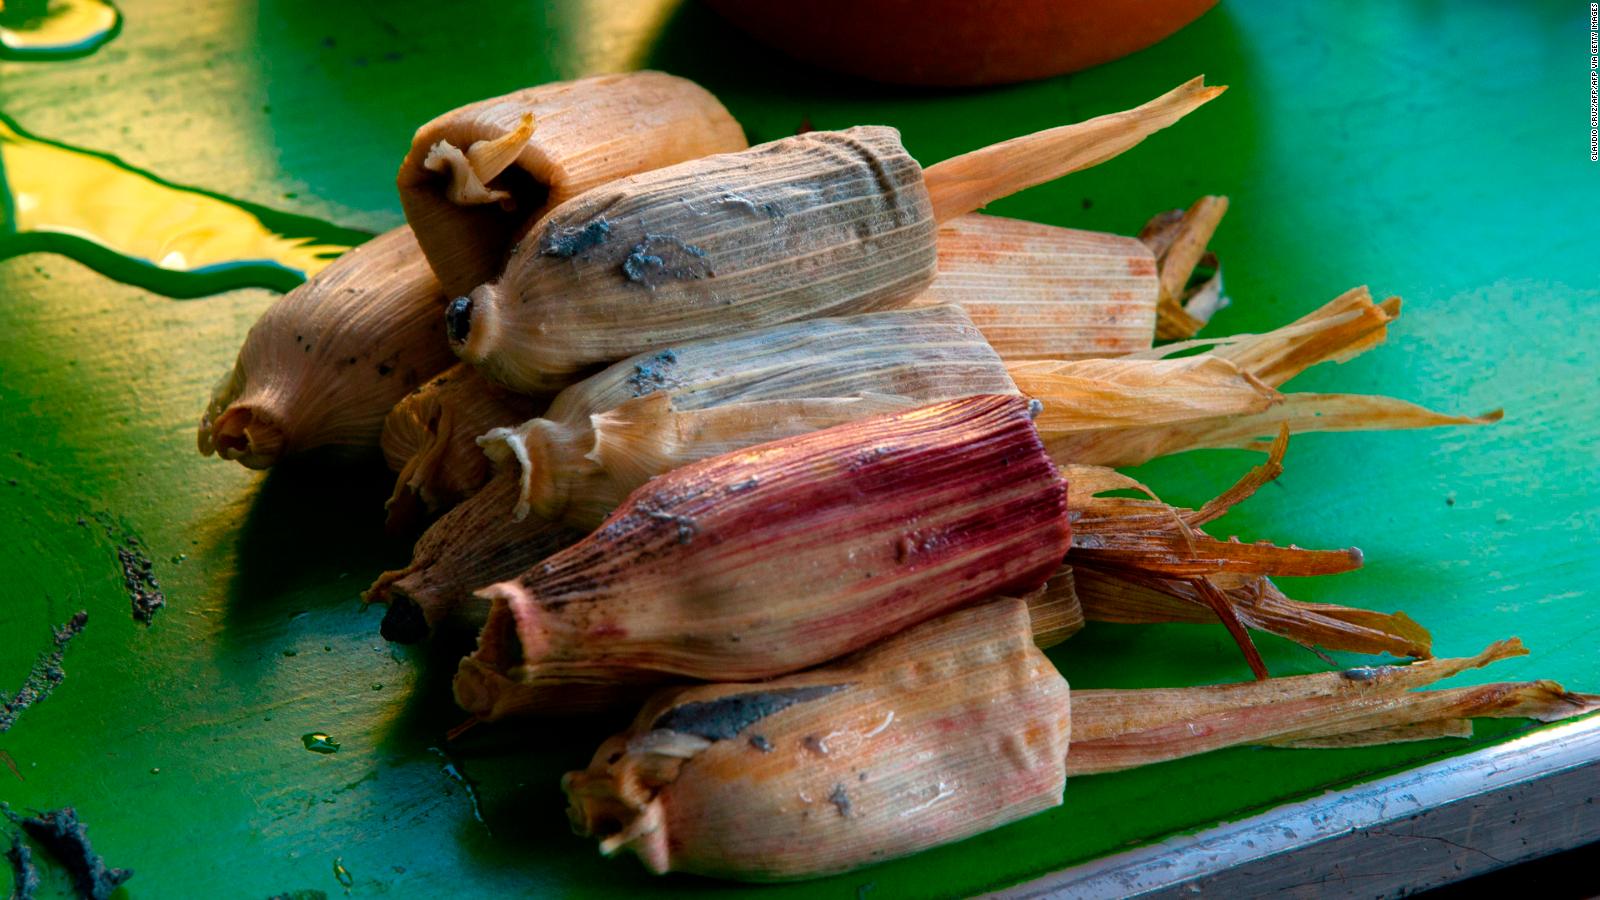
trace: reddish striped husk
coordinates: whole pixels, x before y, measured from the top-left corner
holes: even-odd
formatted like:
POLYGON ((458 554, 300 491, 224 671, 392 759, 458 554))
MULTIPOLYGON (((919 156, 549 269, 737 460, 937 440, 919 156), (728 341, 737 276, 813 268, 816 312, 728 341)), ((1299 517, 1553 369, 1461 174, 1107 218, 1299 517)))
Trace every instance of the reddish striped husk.
POLYGON ((486 720, 529 709, 531 695, 562 683, 682 679, 742 680, 774 676, 832 659, 954 608, 998 594, 1022 595, 1040 586, 1062 560, 1070 541, 1064 484, 1032 425, 1027 399, 980 395, 871 418, 717 457, 661 475, 637 491, 593 535, 518 577, 483 590, 494 604, 477 652, 464 662, 456 680, 457 699, 486 720))

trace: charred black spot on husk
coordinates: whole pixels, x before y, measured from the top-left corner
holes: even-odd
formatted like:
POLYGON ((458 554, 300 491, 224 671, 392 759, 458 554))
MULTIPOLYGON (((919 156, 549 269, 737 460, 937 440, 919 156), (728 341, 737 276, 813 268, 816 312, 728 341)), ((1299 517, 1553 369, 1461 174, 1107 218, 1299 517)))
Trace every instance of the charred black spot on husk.
POLYGON ((751 725, 795 704, 818 699, 846 688, 848 684, 799 687, 772 691, 760 691, 731 695, 713 700, 691 702, 670 709, 653 721, 652 729, 664 729, 697 736, 710 740, 730 740, 751 725))
POLYGON ((670 386, 674 383, 670 376, 670 368, 677 363, 677 354, 669 348, 655 354, 643 362, 634 365, 634 371, 626 380, 634 397, 641 397, 670 386))
POLYGON ((451 301, 446 311, 446 326, 447 336, 450 341, 457 343, 465 342, 470 332, 473 302, 469 296, 460 296, 451 301))
POLYGON ((706 259, 707 255, 703 249, 670 235, 647 233, 644 240, 633 246, 621 265, 627 280, 652 288, 672 280, 701 279, 713 274, 706 259))
POLYGON ((573 258, 607 241, 611 232, 611 224, 603 217, 599 217, 581 226, 566 227, 558 223, 552 223, 546 231, 544 239, 541 244, 541 254, 561 258, 573 258))

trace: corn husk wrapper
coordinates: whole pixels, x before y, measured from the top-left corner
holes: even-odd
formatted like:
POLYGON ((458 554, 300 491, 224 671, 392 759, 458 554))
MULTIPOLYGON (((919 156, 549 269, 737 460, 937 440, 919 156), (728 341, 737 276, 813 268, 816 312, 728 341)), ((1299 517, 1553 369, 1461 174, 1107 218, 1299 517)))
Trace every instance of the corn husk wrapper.
POLYGON ((1171 453, 1200 448, 1268 449, 1271 437, 1284 425, 1292 432, 1399 429, 1487 423, 1500 419, 1498 410, 1477 417, 1437 413, 1398 399, 1379 396, 1280 392, 1276 389, 1310 366, 1327 361, 1344 361, 1381 343, 1400 309, 1397 298, 1375 305, 1366 288, 1356 288, 1288 326, 1267 333, 1176 344, 1115 359, 1015 362, 1007 364, 1021 391, 1044 404, 1036 425, 1055 459, 1065 464, 1129 466, 1171 453), (1210 348, 1201 355, 1170 359, 1157 357, 1196 347, 1210 348))
MULTIPOLYGON (((477 634, 487 620, 491 602, 473 594, 473 590, 517 575, 585 537, 583 532, 534 518, 516 522, 504 514, 518 490, 515 474, 502 470, 481 491, 446 514, 418 540, 413 558, 405 568, 384 573, 363 596, 368 601, 389 604, 381 629, 384 638, 401 643, 417 643, 438 628, 477 634)), ((1040 647, 1054 646, 1081 630, 1086 622, 1068 569, 1025 597, 1035 628, 1035 639, 1040 647)), ((593 712, 611 708, 638 695, 627 692, 576 697, 563 685, 541 708, 571 712, 593 712)))
POLYGON ((936 225, 1025 187, 1110 158, 1216 95, 1195 81, 1132 111, 1020 138, 940 163, 925 174, 890 127, 866 126, 839 132, 810 132, 736 153, 710 157, 631 177, 556 207, 511 256, 502 275, 451 306, 451 337, 458 354, 496 381, 522 391, 572 382, 584 368, 669 344, 809 318, 867 312, 905 305, 928 286, 935 275, 936 225))
POLYGON ((1066 683, 1033 644, 1025 604, 1004 599, 947 615, 824 668, 757 685, 708 685, 662 693, 647 703, 629 730, 603 744, 587 771, 569 773, 563 781, 576 831, 600 838, 602 853, 633 852, 654 872, 685 871, 741 880, 784 880, 843 871, 973 835, 1060 803, 1071 724, 1066 683))
POLYGON ((1041 359, 1060 360, 1119 356, 1151 348, 1159 288, 1155 258, 1147 246, 1133 238, 979 214, 967 214, 945 223, 939 227, 937 274, 931 285, 913 301, 913 305, 954 304, 962 306, 998 353, 1008 361, 1041 359))
POLYGON ((1075 581, 1070 567, 1063 567, 1050 577, 1044 586, 1023 598, 1027 604, 1036 645, 1042 649, 1047 649, 1061 643, 1083 629, 1086 622, 1086 614, 1077 592, 1075 581))
POLYGON ((1030 639, 1034 626, 1022 601, 1001 599, 937 618, 846 659, 761 684, 714 684, 663 691, 646 703, 630 728, 602 744, 588 768, 563 778, 575 831, 599 838, 602 853, 632 852, 653 872, 684 871, 749 881, 789 880, 844 871, 971 836, 1060 804, 1067 776, 1113 771, 1252 742, 1304 747, 1354 745, 1469 733, 1472 716, 1512 716, 1554 720, 1594 710, 1600 698, 1571 694, 1549 681, 1416 693, 1412 689, 1522 651, 1514 640, 1494 645, 1478 657, 1196 688, 1071 691, 1030 639))
POLYGON ((542 418, 487 433, 480 442, 490 458, 521 471, 524 488, 515 511, 593 529, 646 480, 700 459, 870 416, 976 393, 1016 393, 1003 363, 960 307, 946 306, 798 322, 720 338, 682 343, 624 360, 560 393, 542 418))
POLYGON ((981 395, 867 419, 691 464, 649 481, 591 536, 516 578, 483 590, 494 604, 474 655, 463 662, 455 682, 457 702, 482 719, 527 711, 552 684, 677 677, 704 679, 769 677, 839 656, 962 604, 996 594, 1023 595, 1041 586, 1069 545, 1064 487, 1033 432, 1025 399, 981 395))
POLYGON ((548 405, 543 399, 514 394, 485 380, 473 368, 459 363, 403 398, 386 416, 380 442, 387 463, 398 475, 394 492, 386 505, 392 530, 412 523, 425 514, 439 514, 477 491, 492 476, 492 464, 477 445, 477 438, 489 430, 514 424, 540 412, 548 405))
POLYGON ((1554 682, 1505 683, 1423 692, 1414 689, 1527 651, 1516 638, 1497 642, 1474 657, 1433 659, 1402 666, 1384 666, 1270 679, 1262 682, 1187 688, 1077 691, 1073 695, 1073 733, 1066 769, 1072 775, 1117 771, 1247 743, 1310 748, 1356 746, 1471 734, 1470 718, 1532 718, 1546 723, 1600 710, 1600 696, 1570 693, 1554 682))
POLYGON ((1157 311, 1156 337, 1165 340, 1190 338, 1207 324, 1214 313, 1229 304, 1223 293, 1221 266, 1206 247, 1228 207, 1227 197, 1205 196, 1186 209, 1173 210, 1152 218, 1138 236, 1156 256, 1161 275, 1157 311), (1196 268, 1202 266, 1210 270, 1209 276, 1196 284, 1193 279, 1196 268))
POLYGON ((865 312, 902 305, 932 280, 935 224, 918 164, 904 150, 894 129, 872 126, 840 132, 811 132, 736 153, 707 157, 607 185, 559 206, 511 256, 500 279, 473 290, 464 318, 466 331, 453 332, 458 354, 501 383, 522 391, 570 383, 587 367, 676 342, 736 333, 798 319, 865 312))
MULTIPOLYGON (((1335 604, 1302 602, 1289 597, 1265 576, 1217 589, 1226 599, 1232 613, 1245 627, 1282 636, 1307 646, 1341 651, 1418 658, 1431 657, 1431 633, 1401 612, 1387 613, 1335 604)), ((1051 577, 1052 583, 1069 573, 1085 620, 1135 624, 1162 623, 1216 623, 1219 619, 1210 599, 1191 582, 1171 579, 1129 579, 1089 568, 1075 572, 1068 570, 1051 577)))
POLYGON ((1201 529, 1282 473, 1288 431, 1282 428, 1265 464, 1253 468, 1232 487, 1198 509, 1175 508, 1160 501, 1145 485, 1112 469, 1090 466, 1063 466, 1074 516, 1074 546, 1067 556, 1086 618, 1124 622, 1219 621, 1228 628, 1257 678, 1266 678, 1266 668, 1246 629, 1266 630, 1312 647, 1407 656, 1428 656, 1432 642, 1428 632, 1402 613, 1385 614, 1324 604, 1302 604, 1285 597, 1268 576, 1334 574, 1359 567, 1363 559, 1358 549, 1323 551, 1213 539, 1201 529), (1106 497, 1108 491, 1142 492, 1146 497, 1106 497), (1186 616, 1181 605, 1191 605, 1196 611, 1186 616), (1208 609, 1214 620, 1199 614, 1208 609))
POLYGON ((503 471, 491 478, 480 490, 435 521, 416 542, 410 562, 404 568, 384 572, 364 594, 365 601, 389 604, 380 630, 386 639, 402 643, 416 643, 436 629, 445 627, 475 633, 487 620, 488 601, 470 602, 472 590, 518 575, 541 560, 583 539, 584 532, 541 519, 513 520, 506 512, 518 494, 518 480, 513 472, 503 471))
POLYGON ((643 71, 546 84, 474 103, 443 114, 418 130, 397 177, 402 206, 432 268, 452 297, 464 293, 498 274, 511 247, 544 213, 587 190, 628 175, 705 156, 745 149, 743 130, 716 98, 691 81, 659 72, 643 71))
POLYGON ((937 220, 944 223, 1016 192, 1107 161, 1142 142, 1148 136, 1171 125, 1227 90, 1224 86, 1205 86, 1199 76, 1138 107, 1008 140, 929 166, 927 179, 937 220))
POLYGON ((386 412, 407 393, 452 363, 440 320, 445 300, 409 229, 402 226, 349 251, 312 278, 274 302, 251 328, 231 373, 218 384, 200 422, 197 439, 200 453, 238 461, 249 468, 267 468, 284 456, 324 446, 369 449, 377 446, 386 412))

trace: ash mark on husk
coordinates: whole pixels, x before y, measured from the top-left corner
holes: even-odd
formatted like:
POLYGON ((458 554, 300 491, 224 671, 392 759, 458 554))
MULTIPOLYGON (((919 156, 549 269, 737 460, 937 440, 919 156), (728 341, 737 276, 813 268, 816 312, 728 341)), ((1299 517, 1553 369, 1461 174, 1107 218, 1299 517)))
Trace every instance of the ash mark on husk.
POLYGON ((671 369, 678 361, 676 353, 670 349, 665 349, 649 357, 643 362, 634 364, 634 372, 625 380, 634 398, 642 397, 673 385, 675 381, 671 375, 671 369))
POLYGON ((780 205, 774 202, 758 202, 743 194, 735 192, 726 192, 714 201, 720 205, 735 206, 754 214, 761 215, 771 219, 780 219, 785 217, 786 213, 780 205))
POLYGON ((673 523, 677 525, 677 540, 680 545, 686 545, 690 543, 698 532, 698 527, 693 518, 684 515, 670 513, 641 504, 639 508, 640 512, 652 519, 673 523))
POLYGON ((829 802, 835 806, 841 816, 846 818, 850 817, 853 810, 853 805, 843 784, 836 782, 828 798, 829 802))
POLYGON ((23 684, 14 696, 10 697, 0 694, 0 734, 8 731, 25 709, 45 699, 66 678, 62 665, 67 644, 81 632, 87 620, 87 611, 80 611, 62 626, 53 628, 54 647, 38 657, 23 684))
POLYGON ((606 242, 611 234, 611 224, 603 217, 599 217, 582 226, 566 227, 553 222, 546 231, 540 249, 542 255, 564 258, 573 258, 606 242))
POLYGON ((691 702, 672 708, 657 718, 652 725, 652 729, 664 729, 697 736, 710 740, 730 740, 751 725, 795 704, 815 700, 846 688, 848 684, 810 686, 730 695, 713 700, 691 702))
POLYGON ((70 807, 46 812, 30 818, 19 817, 1 802, 0 811, 25 831, 69 871, 81 896, 102 900, 109 897, 134 874, 132 870, 108 867, 101 856, 94 852, 86 833, 86 826, 78 820, 74 809, 70 807))
POLYGON ((661 284, 674 280, 701 279, 713 274, 706 259, 707 255, 703 249, 670 235, 647 233, 644 240, 633 246, 622 265, 623 274, 631 281, 653 289, 661 284))

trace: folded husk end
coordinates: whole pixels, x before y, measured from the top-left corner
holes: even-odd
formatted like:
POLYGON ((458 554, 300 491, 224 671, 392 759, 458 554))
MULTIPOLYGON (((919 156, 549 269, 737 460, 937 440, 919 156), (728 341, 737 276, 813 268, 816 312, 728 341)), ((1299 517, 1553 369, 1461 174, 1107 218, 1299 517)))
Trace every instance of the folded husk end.
POLYGON ((250 469, 267 469, 279 460, 286 450, 287 442, 283 427, 279 423, 281 411, 265 403, 243 403, 236 401, 222 412, 210 425, 209 430, 202 428, 201 446, 204 453, 208 445, 221 459, 237 461, 250 469))

